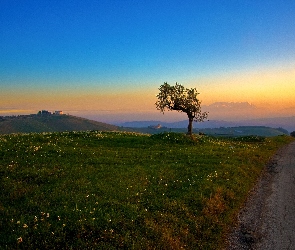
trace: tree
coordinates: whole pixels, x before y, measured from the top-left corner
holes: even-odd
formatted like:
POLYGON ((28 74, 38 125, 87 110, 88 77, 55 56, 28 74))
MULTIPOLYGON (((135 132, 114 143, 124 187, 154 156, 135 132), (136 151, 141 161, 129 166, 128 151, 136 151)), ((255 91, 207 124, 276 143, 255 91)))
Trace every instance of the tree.
POLYGON ((179 112, 183 112, 187 114, 189 121, 188 126, 188 130, 187 134, 192 136, 192 125, 193 121, 200 122, 204 121, 208 116, 208 112, 201 112, 201 102, 197 97, 199 94, 195 88, 188 89, 183 87, 182 85, 177 83, 173 86, 169 85, 166 81, 165 83, 159 87, 160 92, 157 96, 158 100, 155 104, 158 110, 160 110, 163 114, 166 109, 169 111, 175 110, 179 112))

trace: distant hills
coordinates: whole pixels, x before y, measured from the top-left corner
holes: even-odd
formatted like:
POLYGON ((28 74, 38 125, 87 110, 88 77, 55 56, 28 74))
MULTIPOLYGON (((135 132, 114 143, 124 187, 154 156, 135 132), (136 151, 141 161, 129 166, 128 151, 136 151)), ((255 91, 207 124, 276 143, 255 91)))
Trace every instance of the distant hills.
MULTIPOLYGON (((264 126, 240 126, 236 127, 226 127, 212 128, 194 129, 193 132, 194 134, 200 133, 208 135, 219 136, 237 137, 240 136, 264 136, 268 137, 282 135, 289 135, 289 132, 287 130, 280 128, 272 128, 264 126)), ((155 126, 149 126, 147 127, 135 127, 131 128, 121 127, 121 130, 152 134, 167 132, 171 132, 186 133, 188 129, 184 128, 171 128, 155 126)))
MULTIPOLYGON (((145 127, 161 125, 161 127, 174 128, 186 128, 188 125, 188 120, 184 120, 175 122, 166 122, 150 120, 151 121, 134 121, 121 123, 117 123, 116 125, 124 127, 128 127, 141 128, 145 127)), ((206 121, 208 122, 198 123, 193 123, 193 127, 196 128, 211 128, 224 127, 233 126, 236 124, 235 123, 223 121, 206 121)))
MULTIPOLYGON (((281 128, 286 129, 289 133, 295 130, 295 116, 290 117, 265 118, 248 120, 243 120, 231 122, 219 120, 210 120, 205 122, 199 123, 194 123, 193 126, 196 129, 214 128, 227 127, 251 126, 264 126, 274 128, 281 128)), ((115 125, 127 127, 141 128, 151 126, 155 126, 159 124, 163 127, 172 128, 186 128, 188 124, 188 120, 186 120, 175 122, 167 122, 155 121, 151 120, 149 121, 138 121, 119 123, 115 125)))
POLYGON ((42 115, 32 115, 10 116, 0 117, 0 134, 20 133, 43 132, 52 132, 75 131, 98 130, 104 131, 108 131, 117 130, 118 128, 117 126, 95 121, 89 120, 87 119, 69 115, 58 115, 54 114, 42 115))
POLYGON ((232 109, 240 111, 241 110, 247 110, 245 109, 251 110, 256 109, 258 108, 254 105, 247 102, 216 102, 207 106, 205 105, 202 107, 206 109, 207 108, 224 109, 232 109))
MULTIPOLYGON (((109 131, 131 131, 151 134, 170 131, 186 133, 188 121, 186 120, 176 122, 146 121, 137 121, 129 122, 113 125, 109 124, 69 115, 50 114, 46 115, 39 114, 33 115, 9 116, 0 116, 0 134, 42 132, 84 131, 90 130, 109 131)), ((206 134, 217 135, 239 136, 250 135, 273 136, 287 134, 295 130, 295 117, 287 117, 283 118, 273 118, 234 122, 230 122, 214 120, 201 123, 194 123, 194 133, 198 133, 201 132, 206 134)))

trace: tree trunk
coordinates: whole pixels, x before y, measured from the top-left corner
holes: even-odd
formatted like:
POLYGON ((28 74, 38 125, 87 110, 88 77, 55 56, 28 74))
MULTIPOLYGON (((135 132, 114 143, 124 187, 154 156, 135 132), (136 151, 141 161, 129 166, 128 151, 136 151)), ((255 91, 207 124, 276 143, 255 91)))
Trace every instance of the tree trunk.
POLYGON ((189 117, 189 119, 188 130, 187 135, 192 135, 192 131, 193 117, 189 117))

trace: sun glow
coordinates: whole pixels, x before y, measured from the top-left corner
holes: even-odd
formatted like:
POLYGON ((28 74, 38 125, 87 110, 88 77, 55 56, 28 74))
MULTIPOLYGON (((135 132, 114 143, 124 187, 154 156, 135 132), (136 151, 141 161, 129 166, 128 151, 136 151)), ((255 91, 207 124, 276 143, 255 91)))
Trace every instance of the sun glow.
POLYGON ((219 101, 236 102, 241 102, 246 101, 259 106, 267 104, 272 108, 285 108, 295 106, 295 101, 294 97, 295 89, 295 68, 291 68, 285 70, 281 69, 273 70, 263 70, 239 73, 228 74, 212 78, 204 79, 200 89, 204 103, 208 104, 219 101))

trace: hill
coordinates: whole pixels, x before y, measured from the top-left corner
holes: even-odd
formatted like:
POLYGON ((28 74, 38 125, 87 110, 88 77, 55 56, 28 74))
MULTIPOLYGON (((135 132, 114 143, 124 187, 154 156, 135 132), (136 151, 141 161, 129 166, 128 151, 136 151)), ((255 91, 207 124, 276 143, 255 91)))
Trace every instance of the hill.
POLYGON ((75 131, 97 130, 104 131, 111 131, 119 129, 117 126, 95 121, 90 120, 70 115, 56 115, 30 115, 14 116, 10 116, 0 117, 0 134, 20 133, 43 132, 52 132, 75 131))
MULTIPOLYGON (((295 115, 290 117, 282 117, 264 118, 258 119, 242 120, 234 121, 214 120, 210 120, 205 122, 199 123, 194 123, 193 126, 196 129, 202 129, 226 127, 252 126, 262 126, 274 128, 283 128, 289 132, 289 133, 295 130, 295 115)), ((151 121, 136 121, 121 123, 115 125, 126 127, 142 128, 150 126, 155 126, 159 124, 163 127, 166 127, 170 129, 181 128, 187 128, 188 120, 184 120, 175 122, 166 122, 150 120, 151 121)))
MULTIPOLYGON (((21 133, 29 133, 73 131, 85 131, 89 130, 108 131, 124 131, 146 133, 151 134, 155 134, 163 132, 175 132, 186 133, 187 121, 182 121, 171 123, 162 123, 159 121, 144 121, 124 123, 120 127, 113 125, 70 115, 62 115, 50 114, 44 115, 36 114, 31 115, 11 116, 0 117, 0 134, 21 133), (159 123, 161 126, 157 127, 159 123)), ((201 132, 209 135, 242 136, 250 135, 267 136, 275 136, 289 133, 286 130, 281 128, 272 128, 268 126, 235 126, 232 122, 218 121, 208 121, 210 122, 198 123, 195 124, 194 133, 198 133, 201 132)))
MULTIPOLYGON (((155 126, 159 124, 163 127, 172 128, 172 129, 177 128, 187 128, 188 124, 188 120, 185 120, 173 122, 168 122, 149 120, 151 121, 135 121, 120 123, 116 124, 119 126, 127 127, 142 128, 151 126, 155 126)), ((214 120, 204 122, 200 123, 195 123, 194 122, 193 127, 198 129, 205 128, 214 128, 223 127, 236 126, 237 124, 238 123, 224 121, 214 120)))
MULTIPOLYGON (((197 128, 193 130, 193 133, 202 133, 207 135, 218 136, 234 137, 241 136, 262 136, 269 137, 281 135, 287 135, 289 134, 287 130, 280 128, 274 128, 263 126, 239 126, 237 127, 229 127, 209 128, 199 129, 197 128)), ((172 128, 164 127, 158 128, 151 126, 147 127, 136 127, 132 128, 122 127, 121 130, 130 131, 134 131, 139 133, 143 133, 154 134, 166 132, 171 132, 186 133, 188 129, 184 128, 172 128)))
POLYGON ((280 128, 274 128, 263 126, 240 126, 236 127, 226 127, 214 128, 202 129, 199 131, 205 134, 219 136, 235 136, 233 137, 240 136, 249 136, 253 135, 269 137, 283 135, 287 135, 289 134, 287 130, 280 128))

